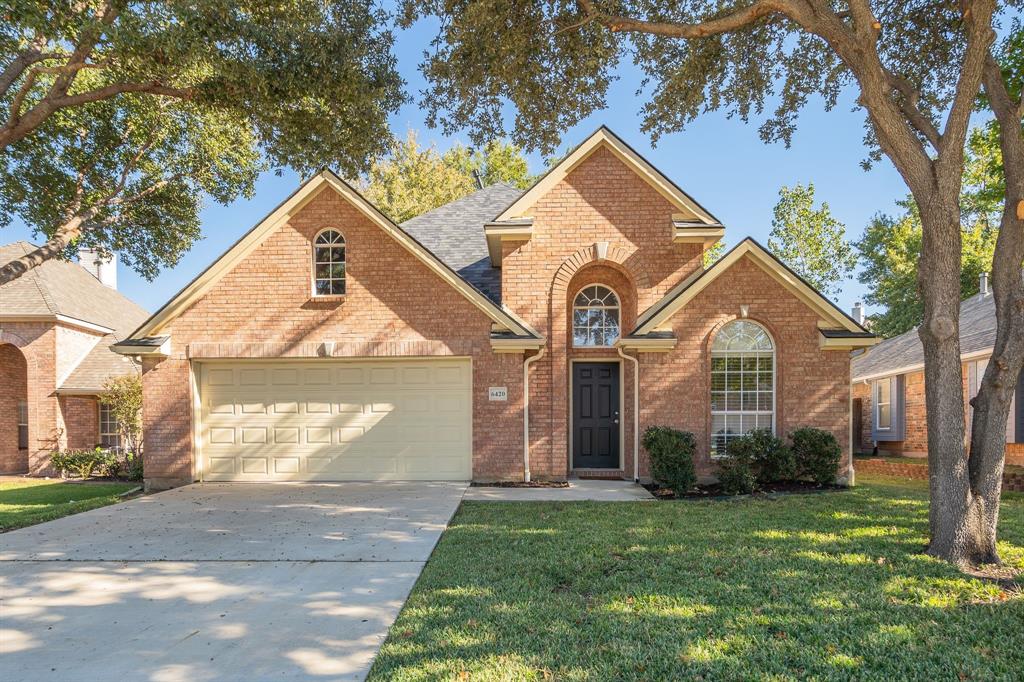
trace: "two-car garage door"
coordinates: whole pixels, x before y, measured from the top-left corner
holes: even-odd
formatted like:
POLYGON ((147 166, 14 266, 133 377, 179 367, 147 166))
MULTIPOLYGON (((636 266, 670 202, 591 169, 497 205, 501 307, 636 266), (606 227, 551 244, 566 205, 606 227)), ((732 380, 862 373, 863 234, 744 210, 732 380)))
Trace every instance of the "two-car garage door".
POLYGON ((204 481, 321 480, 466 480, 471 478, 471 368, 468 359, 429 359, 423 360, 265 362, 261 361, 205 362, 197 366, 201 407, 199 463, 204 481))

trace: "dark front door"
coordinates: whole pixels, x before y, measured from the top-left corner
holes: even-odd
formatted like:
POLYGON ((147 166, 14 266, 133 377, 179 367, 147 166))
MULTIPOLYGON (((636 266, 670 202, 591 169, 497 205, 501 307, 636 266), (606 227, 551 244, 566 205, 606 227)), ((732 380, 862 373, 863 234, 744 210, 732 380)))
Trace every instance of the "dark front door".
POLYGON ((573 363, 572 380, 573 402, 572 428, 573 468, 619 468, 619 367, 617 363, 594 362, 590 363, 573 363))

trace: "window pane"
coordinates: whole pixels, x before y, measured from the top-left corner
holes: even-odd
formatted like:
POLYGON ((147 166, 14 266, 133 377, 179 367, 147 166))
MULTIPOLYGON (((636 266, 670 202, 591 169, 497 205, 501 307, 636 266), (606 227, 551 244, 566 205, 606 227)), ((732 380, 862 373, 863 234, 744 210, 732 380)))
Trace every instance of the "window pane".
POLYGON ((752 356, 748 357, 742 357, 742 367, 743 371, 748 371, 752 372, 757 370, 757 356, 752 356))
POLYGON ((772 379, 772 374, 769 372, 760 372, 758 375, 759 390, 771 390, 773 382, 772 379))
POLYGON ((890 380, 886 379, 877 383, 878 393, 877 403, 886 403, 890 402, 890 380))
POLYGON ((772 393, 768 392, 762 392, 757 394, 758 396, 758 405, 757 409, 760 411, 772 411, 772 393))
POLYGON ((726 361, 724 357, 712 357, 711 362, 711 367, 712 371, 724 371, 726 367, 726 361))
POLYGON ((345 257, 345 247, 334 247, 329 250, 329 256, 332 262, 339 262, 344 261, 345 257))
POLYGON ((730 392, 726 394, 726 409, 730 411, 738 411, 742 409, 741 402, 741 394, 738 392, 730 392))
POLYGON ((727 367, 728 371, 733 372, 740 372, 741 368, 741 358, 737 356, 731 356, 727 358, 727 367))
POLYGON ((725 390, 726 382, 726 378, 724 373, 716 373, 711 374, 711 391, 721 391, 725 390))
POLYGON ((741 374, 737 373, 728 373, 726 376, 726 385, 728 390, 736 391, 741 390, 741 374))
POLYGON ((315 267, 315 277, 318 279, 325 279, 329 277, 331 272, 331 266, 328 264, 317 264, 315 267))
POLYGON ((345 283, 344 279, 336 279, 331 281, 331 295, 340 295, 345 293, 345 283))
POLYGON ((745 391, 750 390, 756 390, 757 386, 757 374, 748 374, 744 373, 746 374, 741 375, 741 389, 745 391))
POLYGON ((316 291, 317 295, 326 295, 330 294, 331 289, 330 282, 326 280, 322 280, 318 279, 316 282, 316 291))
POLYGON ((890 404, 878 404, 878 424, 879 428, 889 428, 891 425, 891 419, 890 404))
POLYGON ((725 395, 723 392, 715 391, 711 393, 711 410, 713 411, 724 410, 726 405, 725 400, 725 395))
POLYGON ((771 371, 773 363, 771 356, 760 356, 757 360, 758 369, 761 371, 771 371))
POLYGON ((745 411, 758 411, 758 394, 752 391, 748 392, 742 392, 742 409, 745 411))

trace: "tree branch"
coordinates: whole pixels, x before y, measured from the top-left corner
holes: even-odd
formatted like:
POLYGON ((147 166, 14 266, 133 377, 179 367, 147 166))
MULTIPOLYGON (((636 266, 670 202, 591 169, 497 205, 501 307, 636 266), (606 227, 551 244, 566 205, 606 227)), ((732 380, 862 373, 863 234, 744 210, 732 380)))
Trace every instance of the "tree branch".
POLYGON ((907 79, 886 69, 885 73, 892 87, 902 95, 903 99, 899 107, 913 127, 922 133, 935 150, 939 151, 942 144, 942 137, 934 123, 919 109, 920 93, 907 79))
POLYGON ((11 261, 0 267, 0 286, 18 278, 26 272, 48 260, 58 257, 81 235, 83 223, 95 216, 98 210, 95 206, 76 215, 57 228, 47 242, 26 254, 11 261))
POLYGON ((783 13, 790 7, 786 0, 758 0, 751 5, 741 8, 717 18, 695 23, 667 22, 656 22, 600 12, 593 4, 592 0, 578 0, 584 15, 591 21, 597 21, 613 32, 637 32, 666 37, 683 38, 701 38, 733 31, 752 24, 763 18, 772 14, 783 13))

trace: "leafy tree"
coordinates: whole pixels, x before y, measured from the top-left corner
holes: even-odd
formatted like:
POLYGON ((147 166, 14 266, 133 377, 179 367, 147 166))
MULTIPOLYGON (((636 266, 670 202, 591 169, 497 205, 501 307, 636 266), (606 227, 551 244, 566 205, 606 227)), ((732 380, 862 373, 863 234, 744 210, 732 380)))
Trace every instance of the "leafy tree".
POLYGON ((768 246, 778 257, 823 294, 833 296, 841 292, 839 283, 850 275, 856 263, 856 256, 845 236, 845 225, 834 218, 827 203, 823 202, 819 209, 814 207, 814 183, 804 186, 799 183, 792 188, 784 186, 779 190, 779 201, 775 206, 768 246))
POLYGON ((483 186, 502 181, 525 189, 532 181, 525 158, 517 147, 498 141, 487 142, 480 150, 473 151, 458 143, 442 155, 433 144, 427 147, 421 147, 414 130, 408 130, 405 140, 396 140, 387 155, 374 160, 365 176, 359 182, 366 197, 396 222, 402 222, 437 207, 468 195, 477 190, 477 177, 483 186))
POLYGON ((725 242, 720 240, 704 250, 702 256, 702 264, 705 269, 709 268, 725 254, 726 249, 725 242))
MULTIPOLYGON (((918 264, 921 252, 922 230, 919 213, 911 198, 899 203, 907 210, 900 216, 894 217, 883 214, 875 216, 855 245, 864 267, 858 277, 859 281, 871 287, 865 298, 867 303, 884 307, 884 311, 871 317, 872 330, 883 337, 891 337, 907 331, 920 324, 923 314, 923 304, 917 291, 918 264)), ((960 297, 964 298, 978 293, 980 273, 990 271, 997 234, 982 221, 963 227, 960 287, 960 297)))
POLYGON ((108 379, 104 386, 104 392, 99 395, 100 402, 109 407, 112 416, 120 426, 123 449, 138 456, 142 453, 142 415, 143 397, 141 376, 136 373, 108 379))
POLYGON ((198 3, 175 0, 141 3, 95 0, 74 3, 25 0, 4 5, 0 26, 0 154, 3 160, 1 226, 16 215, 48 240, 41 248, 0 268, 0 284, 47 259, 69 255, 79 242, 107 250, 129 249, 129 262, 148 278, 162 266, 172 266, 197 237, 191 217, 197 212, 202 191, 225 203, 250 190, 260 152, 272 166, 289 166, 303 173, 330 163, 353 175, 391 140, 386 116, 404 100, 384 14, 368 2, 345 0, 209 0, 198 3), (138 243, 130 246, 127 235, 138 232, 138 243), (52 157, 41 169, 30 165, 52 157))
POLYGON ((769 101, 777 104, 759 130, 766 141, 790 141, 801 110, 811 100, 833 107, 844 89, 854 90, 856 104, 865 112, 868 164, 886 155, 903 178, 920 211, 922 242, 918 288, 922 299, 931 496, 929 553, 960 565, 998 560, 996 533, 1005 445, 1003 433, 1015 381, 1024 363, 1024 285, 1019 274, 1024 252, 1024 148, 1020 22, 1008 20, 1004 39, 997 41, 995 27, 1024 5, 1023 0, 907 0, 554 0, 547 2, 403 0, 403 26, 429 14, 440 18, 438 35, 421 68, 429 83, 422 100, 430 120, 451 133, 469 127, 476 142, 508 135, 515 144, 548 151, 559 142, 559 133, 604 107, 617 65, 629 58, 645 72, 641 87, 643 128, 655 137, 680 130, 702 112, 721 109, 744 120, 762 113, 769 101), (980 91, 997 123, 1007 185, 992 273, 998 325, 993 357, 974 403, 972 441, 967 451, 958 330, 962 241, 960 193, 970 116, 980 91))

